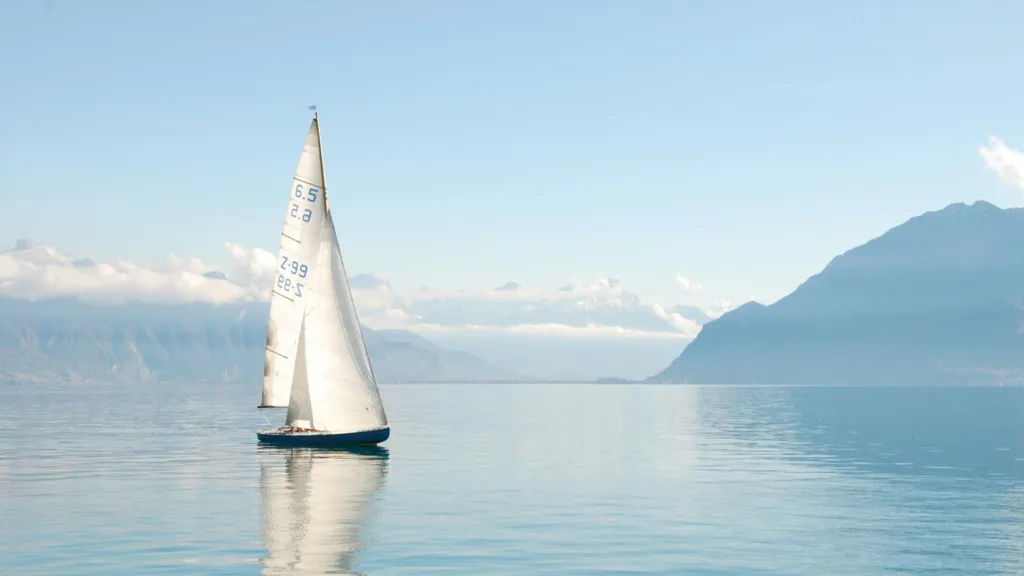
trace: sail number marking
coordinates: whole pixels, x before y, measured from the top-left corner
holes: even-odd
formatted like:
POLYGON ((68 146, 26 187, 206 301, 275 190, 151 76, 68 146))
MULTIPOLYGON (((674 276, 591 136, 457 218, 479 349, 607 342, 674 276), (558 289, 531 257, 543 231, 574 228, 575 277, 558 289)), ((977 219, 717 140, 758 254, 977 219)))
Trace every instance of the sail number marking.
MULTIPOLYGON (((306 278, 309 271, 308 265, 283 255, 279 269, 284 272, 277 277, 277 288, 285 293, 292 294, 296 297, 302 297, 304 285, 285 275, 300 278, 306 278)), ((311 203, 315 203, 320 192, 318 188, 297 183, 294 190, 294 199, 303 200, 311 203)), ((312 215, 312 209, 302 209, 298 203, 292 203, 289 215, 304 222, 310 222, 312 215)))
POLYGON ((302 297, 302 291, 304 284, 293 282, 291 278, 287 278, 283 275, 279 275, 277 281, 277 287, 287 293, 293 293, 297 297, 302 297))
POLYGON ((279 269, 289 272, 293 275, 297 275, 302 278, 306 277, 308 273, 308 266, 286 256, 282 256, 282 263, 279 269))
POLYGON ((304 199, 311 203, 316 202, 319 191, 317 188, 311 186, 305 189, 301 183, 296 185, 294 193, 294 198, 304 199))
POLYGON ((300 216, 299 211, 300 208, 298 204, 292 204, 292 208, 290 212, 291 217, 301 219, 302 222, 309 222, 311 218, 312 213, 311 209, 305 209, 300 216))

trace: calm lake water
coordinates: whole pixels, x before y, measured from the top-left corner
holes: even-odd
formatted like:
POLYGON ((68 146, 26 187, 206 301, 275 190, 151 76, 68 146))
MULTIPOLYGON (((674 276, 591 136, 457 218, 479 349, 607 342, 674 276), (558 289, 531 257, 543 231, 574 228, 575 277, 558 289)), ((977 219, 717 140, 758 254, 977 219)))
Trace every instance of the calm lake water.
POLYGON ((152 387, 0 386, 0 574, 120 575, 395 574, 680 574, 709 575, 1024 574, 1024 389, 797 388, 559 385, 382 385, 393 433, 386 452, 361 454, 260 449, 253 433, 266 424, 255 408, 259 385, 152 387))

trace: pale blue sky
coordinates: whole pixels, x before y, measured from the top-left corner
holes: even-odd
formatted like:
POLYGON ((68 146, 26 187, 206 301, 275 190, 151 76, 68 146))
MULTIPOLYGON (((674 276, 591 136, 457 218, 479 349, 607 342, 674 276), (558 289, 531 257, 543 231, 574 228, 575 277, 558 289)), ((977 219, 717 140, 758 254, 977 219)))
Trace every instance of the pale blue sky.
POLYGON ((612 275, 643 297, 666 302, 684 300, 672 281, 677 271, 704 285, 707 297, 777 299, 826 264, 830 258, 921 212, 981 198, 1003 206, 1021 204, 1021 194, 986 171, 976 149, 994 134, 1016 148, 1024 146, 1024 75, 1020 73, 1024 3, 1011 1, 762 1, 278 2, 48 2, 24 0, 0 3, 0 243, 25 235, 98 260, 158 261, 168 253, 223 261, 225 240, 275 250, 288 187, 309 121, 308 104, 318 104, 322 118, 329 185, 349 269, 389 277, 398 288, 483 289, 511 280, 547 287, 612 275))

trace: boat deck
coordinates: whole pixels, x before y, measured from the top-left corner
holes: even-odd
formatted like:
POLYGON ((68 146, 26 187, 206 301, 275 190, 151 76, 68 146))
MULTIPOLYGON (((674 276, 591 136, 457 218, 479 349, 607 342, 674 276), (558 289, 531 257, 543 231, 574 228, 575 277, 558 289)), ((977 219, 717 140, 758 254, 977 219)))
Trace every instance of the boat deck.
POLYGON ((378 429, 339 434, 330 432, 285 426, 277 428, 258 431, 257 436, 261 442, 284 446, 328 447, 375 444, 386 441, 390 435, 390 427, 378 429))

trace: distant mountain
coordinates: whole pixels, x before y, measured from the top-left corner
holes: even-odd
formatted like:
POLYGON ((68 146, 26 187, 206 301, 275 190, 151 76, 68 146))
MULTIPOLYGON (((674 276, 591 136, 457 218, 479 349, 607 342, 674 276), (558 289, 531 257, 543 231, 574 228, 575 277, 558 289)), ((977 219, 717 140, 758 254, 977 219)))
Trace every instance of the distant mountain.
POLYGON ((585 382, 607 377, 616 377, 641 381, 649 377, 652 371, 664 366, 677 357, 688 341, 683 339, 611 338, 579 338, 530 334, 478 333, 459 333, 439 332, 428 335, 431 341, 447 349, 463 350, 501 366, 508 366, 546 381, 585 382))
POLYGON ((364 327, 364 338, 370 354, 376 376, 382 381, 389 382, 519 382, 536 380, 536 378, 497 367, 468 352, 444 350, 422 337, 407 330, 371 330, 364 327))
MULTIPOLYGON (((259 381, 262 376, 268 306, 262 303, 219 305, 201 304, 127 304, 116 306, 102 306, 83 303, 73 298, 30 301, 0 297, 0 381, 23 380, 92 380, 134 382, 200 381, 259 381)), ((375 331, 365 328, 364 336, 377 379, 382 382, 473 381, 524 381, 532 378, 493 366, 470 353, 444 350, 404 329, 375 331)))
POLYGON ((697 383, 799 384, 978 384, 1024 379, 1024 209, 1002 209, 982 201, 969 205, 958 203, 914 218, 869 242, 839 256, 786 297, 768 307, 752 301, 706 324, 698 336, 668 368, 648 380, 697 383))
POLYGON ((630 384, 637 382, 634 380, 616 377, 603 377, 595 380, 595 383, 604 384, 630 384))

